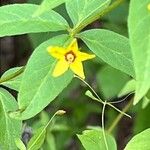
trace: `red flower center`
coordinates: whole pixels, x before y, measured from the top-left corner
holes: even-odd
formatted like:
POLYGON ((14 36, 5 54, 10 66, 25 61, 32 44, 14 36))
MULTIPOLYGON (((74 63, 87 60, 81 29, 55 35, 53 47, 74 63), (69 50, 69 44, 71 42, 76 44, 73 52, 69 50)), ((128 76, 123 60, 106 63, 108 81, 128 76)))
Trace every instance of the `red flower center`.
POLYGON ((65 54, 65 60, 70 63, 73 63, 75 61, 76 55, 71 51, 65 54))

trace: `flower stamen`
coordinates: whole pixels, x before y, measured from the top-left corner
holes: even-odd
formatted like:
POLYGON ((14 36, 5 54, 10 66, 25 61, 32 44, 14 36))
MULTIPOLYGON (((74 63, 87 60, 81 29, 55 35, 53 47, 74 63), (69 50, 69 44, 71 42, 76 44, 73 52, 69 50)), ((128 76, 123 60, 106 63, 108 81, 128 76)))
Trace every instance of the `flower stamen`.
POLYGON ((65 60, 70 64, 74 62, 76 57, 76 55, 71 51, 65 54, 65 60))

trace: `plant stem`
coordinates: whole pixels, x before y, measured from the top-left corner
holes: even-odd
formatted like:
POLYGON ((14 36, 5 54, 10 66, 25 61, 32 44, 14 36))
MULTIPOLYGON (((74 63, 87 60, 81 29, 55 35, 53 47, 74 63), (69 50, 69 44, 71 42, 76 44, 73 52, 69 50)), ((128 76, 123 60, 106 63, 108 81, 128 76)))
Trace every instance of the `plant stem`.
POLYGON ((104 141, 106 148, 106 150, 108 150, 108 146, 106 137, 105 130, 104 119, 105 109, 107 102, 105 101, 103 105, 102 114, 102 130, 104 141))
MULTIPOLYGON (((116 126, 123 116, 125 114, 122 113, 121 112, 113 122, 111 126, 109 127, 108 132, 109 133, 113 132, 112 131, 116 126)), ((125 112, 123 113, 127 112, 127 111, 131 106, 133 103, 133 99, 128 102, 130 103, 126 103, 128 104, 123 108, 122 112, 125 112)))
POLYGON ((111 106, 113 108, 117 111, 123 116, 124 115, 130 118, 131 118, 131 116, 127 114, 123 111, 120 110, 116 107, 108 102, 107 105, 111 106))
POLYGON ((88 25, 100 18, 107 14, 111 11, 115 9, 117 7, 126 0, 117 0, 108 7, 106 9, 102 11, 98 14, 90 18, 86 23, 82 24, 80 24, 74 28, 70 31, 70 34, 73 38, 74 35, 78 33, 84 28, 88 25))
POLYGON ((102 103, 104 102, 102 100, 92 87, 84 80, 80 77, 76 75, 73 76, 79 79, 85 84, 88 86, 98 99, 99 100, 95 99, 98 101, 102 103))
POLYGON ((0 84, 4 82, 8 81, 18 76, 22 73, 23 73, 23 72, 25 68, 26 67, 22 67, 22 68, 14 73, 11 74, 5 77, 0 79, 0 84))
MULTIPOLYGON (((95 91, 86 81, 79 77, 80 76, 74 75, 74 77, 75 77, 79 79, 84 83, 92 90, 92 92, 95 94, 96 97, 90 97, 91 99, 95 100, 101 103, 104 105, 104 101, 102 99, 101 100, 97 93, 95 91), (97 97, 97 98, 96 98, 97 97)), ((124 112, 118 109, 119 109, 112 105, 110 102, 106 102, 106 105, 108 105, 123 115, 124 115, 130 118, 132 117, 124 112)))
POLYGON ((46 130, 49 125, 57 114, 58 110, 50 119, 46 125, 45 127, 44 125, 44 127, 38 136, 38 138, 37 136, 35 140, 30 147, 29 146, 28 150, 31 150, 36 143, 40 138, 43 133, 47 131, 46 130))

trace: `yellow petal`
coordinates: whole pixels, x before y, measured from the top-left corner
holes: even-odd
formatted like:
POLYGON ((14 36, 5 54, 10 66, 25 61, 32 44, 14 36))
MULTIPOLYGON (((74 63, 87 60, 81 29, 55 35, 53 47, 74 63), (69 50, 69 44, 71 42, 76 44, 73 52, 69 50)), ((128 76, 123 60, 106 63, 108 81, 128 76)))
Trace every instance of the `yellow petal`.
POLYGON ((78 46, 77 39, 75 37, 67 48, 67 51, 71 51, 75 52, 78 51, 78 46))
POLYGON ((83 70, 83 66, 81 62, 80 61, 76 61, 71 64, 70 65, 70 69, 76 74, 82 78, 85 79, 84 71, 83 70))
POLYGON ((53 46, 55 47, 51 46, 47 48, 48 53, 53 57, 58 59, 62 59, 63 58, 65 53, 65 49, 63 47, 53 46))
POLYGON ((57 77, 61 75, 67 71, 69 67, 69 65, 66 61, 65 59, 62 59, 58 61, 54 69, 52 76, 57 77))
POLYGON ((85 61, 86 60, 95 58, 95 55, 94 54, 90 55, 92 54, 88 54, 83 52, 78 52, 77 58, 81 61, 85 61))

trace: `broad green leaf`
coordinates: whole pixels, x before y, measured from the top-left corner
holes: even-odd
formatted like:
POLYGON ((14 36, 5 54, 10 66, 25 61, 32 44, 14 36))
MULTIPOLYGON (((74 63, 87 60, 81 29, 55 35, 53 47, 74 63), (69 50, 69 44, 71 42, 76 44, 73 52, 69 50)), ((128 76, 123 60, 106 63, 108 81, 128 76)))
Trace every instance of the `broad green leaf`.
POLYGON ((136 86, 136 82, 133 78, 132 80, 128 81, 125 85, 120 91, 118 95, 118 97, 120 97, 125 96, 125 95, 135 91, 136 86))
POLYGON ((37 10, 35 11, 34 16, 38 16, 45 12, 47 12, 56 7, 65 2, 67 0, 43 0, 43 1, 37 10))
POLYGON ((69 15, 75 27, 75 28, 84 24, 85 24, 95 16, 105 9, 110 3, 111 0, 68 0, 66 3, 66 8, 69 15))
POLYGON ((128 76, 120 71, 113 68, 109 66, 104 66, 97 74, 97 83, 101 91, 102 92, 105 99, 110 99, 116 97, 120 91, 129 79, 130 79, 129 76, 128 76))
MULTIPOLYGON (((19 91, 19 89, 21 82, 22 76, 22 72, 21 74, 7 81, 0 83, 3 85, 9 88, 14 90, 19 91)), ((16 74, 14 73, 19 73, 17 72, 23 69, 23 67, 14 67, 16 68, 12 68, 8 70, 2 75, 0 79, 2 80, 8 77, 11 77, 9 76, 16 74)))
POLYGON ((43 125, 47 124, 47 122, 48 122, 50 118, 48 112, 44 111, 43 110, 40 114, 40 123, 43 125))
POLYGON ((149 150, 150 148, 150 128, 148 129, 147 129, 140 133, 136 135, 131 139, 127 145, 124 150, 149 150))
MULTIPOLYGON (((119 24, 120 25, 124 25, 122 24, 127 22, 128 10, 129 6, 129 2, 128 1, 124 1, 121 5, 118 5, 120 6, 114 9, 109 13, 104 16, 103 18, 108 20, 108 22, 113 23, 116 25, 119 24)), ((121 28, 120 26, 119 28, 121 28)), ((114 0, 113 1, 114 3, 114 0)))
MULTIPOLYGON (((52 34, 54 33, 49 32, 46 32, 42 33, 32 33, 28 34, 28 36, 30 40, 31 44, 32 42, 32 47, 35 49, 37 47, 42 43, 47 40, 53 37, 52 34)), ((56 31, 55 33, 57 33, 56 31)))
POLYGON ((64 46, 66 42, 70 41, 69 36, 65 35, 61 35, 53 38, 43 43, 37 48, 35 50, 29 60, 26 66, 23 76, 18 97, 18 99, 19 109, 24 110, 21 114, 19 118, 22 119, 26 119, 30 118, 34 116, 47 106, 51 101, 55 99, 58 94, 70 83, 73 77, 73 75, 71 71, 67 71, 64 75, 61 76, 56 78, 51 75, 54 68, 57 60, 53 58, 48 54, 47 49, 48 46, 64 46))
POLYGON ((46 133, 46 129, 44 125, 43 127, 39 128, 36 132, 35 134, 30 140, 27 146, 27 150, 39 150, 42 145, 44 142, 46 133))
MULTIPOLYGON (((84 134, 78 135, 77 135, 85 149, 88 150, 105 150, 106 148, 105 142, 104 141, 104 137, 102 131, 103 130, 94 129, 96 130, 86 130, 82 133, 84 134)), ((106 132, 106 137, 108 148, 110 150, 117 150, 117 148, 115 140, 110 134, 109 136, 106 132)))
POLYGON ((0 89, 0 149, 3 150, 17 150, 17 148, 14 140, 17 138, 20 138, 21 134, 21 121, 20 121, 10 118, 8 113, 11 111, 14 111, 18 109, 17 103, 13 96, 5 90, 1 88, 0 89))
POLYGON ((81 33, 77 36, 82 39, 89 48, 90 49, 100 58, 107 63, 113 67, 126 73, 132 76, 134 76, 134 71, 132 57, 129 42, 129 40, 125 37, 111 31, 106 30, 102 29, 93 29, 81 33))
POLYGON ((131 48, 133 56, 134 68, 135 68, 136 84, 136 89, 135 93, 134 104, 137 104, 145 94, 146 94, 150 87, 150 10, 148 10, 148 4, 150 4, 150 1, 148 0, 132 0, 130 3, 130 8, 128 21, 129 33, 131 48))
POLYGON ((21 141, 18 137, 15 141, 16 145, 19 150, 26 150, 26 148, 23 142, 22 143, 22 139, 21 141))
POLYGON ((64 18, 54 11, 52 10, 37 17, 34 17, 32 16, 35 11, 38 7, 38 5, 30 4, 14 4, 12 5, 8 5, 0 7, 0 37, 11 35, 17 35, 22 34, 29 33, 46 32, 51 31, 66 30, 68 27, 68 25, 64 18))
POLYGON ((134 129, 133 127, 134 131, 134 134, 136 134, 143 131, 144 130, 150 127, 150 121, 149 117, 150 113, 150 103, 146 108, 142 109, 141 106, 141 105, 135 107, 138 107, 137 110, 134 123, 134 129))

